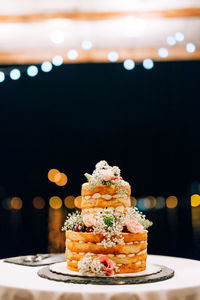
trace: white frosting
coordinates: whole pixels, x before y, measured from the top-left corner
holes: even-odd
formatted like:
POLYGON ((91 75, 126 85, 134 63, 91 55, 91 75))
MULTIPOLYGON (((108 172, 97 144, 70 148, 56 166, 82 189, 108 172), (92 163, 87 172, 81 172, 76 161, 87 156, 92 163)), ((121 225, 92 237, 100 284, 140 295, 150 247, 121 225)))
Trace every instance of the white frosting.
POLYGON ((116 257, 123 258, 127 257, 126 256, 125 254, 117 254, 116 257))
POLYGON ((90 197, 96 199, 102 197, 100 196, 104 196, 99 193, 96 193, 94 194, 90 197))
MULTIPOLYGON (((97 208, 99 207, 95 208, 82 209, 82 215, 84 215, 90 213, 99 213, 97 212, 102 211, 102 208, 97 208)), ((118 213, 123 213, 125 208, 123 207, 125 206, 120 206, 116 207, 110 207, 108 208, 115 209, 115 211, 120 212, 118 213)))
POLYGON ((145 249, 143 250, 136 254, 139 255, 144 254, 148 251, 145 249))
POLYGON ((136 255, 133 253, 131 254, 126 255, 129 257, 132 257, 136 255))
MULTIPOLYGON (((107 194, 105 194, 95 193, 95 194, 88 196, 81 197, 83 198, 83 200, 95 199, 102 198, 106 200, 109 200, 117 198, 121 198, 120 194, 111 195, 107 194)), ((123 199, 128 199, 129 201, 130 197, 123 197, 123 199)))

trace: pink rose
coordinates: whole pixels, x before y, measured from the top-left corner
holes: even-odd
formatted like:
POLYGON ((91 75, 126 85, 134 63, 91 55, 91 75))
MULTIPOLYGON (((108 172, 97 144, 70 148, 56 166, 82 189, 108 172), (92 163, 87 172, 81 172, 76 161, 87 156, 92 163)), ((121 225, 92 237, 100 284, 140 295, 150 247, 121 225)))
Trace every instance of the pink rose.
POLYGON ((129 232, 134 233, 138 233, 142 231, 143 230, 143 226, 137 222, 133 220, 130 220, 126 222, 126 226, 129 232))
POLYGON ((107 275, 111 276, 114 275, 114 269, 115 265, 113 261, 111 260, 106 256, 103 255, 95 259, 101 263, 101 265, 105 271, 107 275))
POLYGON ((108 181, 112 179, 114 175, 112 171, 108 169, 109 170, 104 170, 103 173, 103 180, 108 181))
POLYGON ((86 227, 90 227, 93 226, 93 219, 94 219, 92 214, 87 214, 89 215, 84 215, 83 218, 83 223, 84 223, 86 227))

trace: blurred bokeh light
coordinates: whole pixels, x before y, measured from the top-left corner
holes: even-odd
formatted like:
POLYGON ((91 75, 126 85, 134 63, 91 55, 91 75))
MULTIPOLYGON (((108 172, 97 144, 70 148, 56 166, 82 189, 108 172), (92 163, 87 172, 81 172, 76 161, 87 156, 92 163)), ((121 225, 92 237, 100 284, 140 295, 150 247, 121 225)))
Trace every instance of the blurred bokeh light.
POLYGON ((136 198, 132 196, 130 197, 131 201, 131 206, 134 207, 136 206, 137 202, 136 198))
POLYGON ((54 196, 49 199, 49 204, 51 208, 56 209, 60 209, 62 206, 62 202, 61 198, 57 196, 54 196))
POLYGON ((23 204, 22 199, 18 197, 13 197, 10 202, 11 208, 15 210, 20 210, 22 208, 23 204))
POLYGON ((75 202, 74 204, 75 197, 73 196, 67 196, 64 200, 64 204, 67 208, 71 209, 75 208, 75 202))
POLYGON ((169 196, 166 200, 166 204, 167 208, 173 208, 177 207, 178 203, 178 200, 176 196, 169 196))
POLYGON ((55 178, 55 182, 58 186, 62 186, 66 185, 68 180, 67 176, 63 173, 59 173, 57 174, 56 174, 54 178, 55 178))
POLYGON ((44 208, 45 206, 45 202, 43 198, 39 196, 37 196, 33 198, 33 202, 31 203, 33 203, 33 207, 36 209, 40 209, 39 210, 44 208))
POLYGON ((196 194, 193 194, 191 197, 191 205, 192 207, 196 207, 200 205, 200 195, 196 194))
POLYGON ((48 173, 48 178, 51 182, 55 182, 55 176, 60 173, 57 169, 51 169, 48 173))

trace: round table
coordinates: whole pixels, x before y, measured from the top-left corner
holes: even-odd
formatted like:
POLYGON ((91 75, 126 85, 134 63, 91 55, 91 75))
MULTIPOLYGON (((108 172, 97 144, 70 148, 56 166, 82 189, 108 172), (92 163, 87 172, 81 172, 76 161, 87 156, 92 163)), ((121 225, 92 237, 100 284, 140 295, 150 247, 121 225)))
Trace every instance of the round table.
POLYGON ((83 285, 52 281, 41 278, 37 275, 37 271, 42 267, 29 267, 12 264, 0 261, 0 300, 31 300, 35 299, 48 300, 100 300, 141 300, 167 300, 165 299, 175 300, 183 299, 188 300, 200 299, 200 261, 186 259, 173 257, 148 255, 148 259, 149 263, 154 263, 166 266, 175 270, 175 276, 168 280, 154 283, 117 286, 83 285))

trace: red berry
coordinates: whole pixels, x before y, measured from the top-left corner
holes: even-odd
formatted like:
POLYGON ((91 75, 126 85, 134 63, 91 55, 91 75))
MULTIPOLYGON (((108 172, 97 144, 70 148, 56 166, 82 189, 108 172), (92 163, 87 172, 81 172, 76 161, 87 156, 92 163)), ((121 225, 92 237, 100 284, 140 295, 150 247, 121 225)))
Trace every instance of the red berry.
POLYGON ((123 228, 122 232, 124 232, 128 233, 129 232, 126 226, 123 226, 123 228))
POLYGON ((120 176, 120 180, 123 180, 122 176, 121 178, 120 176))
POLYGON ((94 230, 94 228, 92 227, 87 227, 86 232, 93 232, 94 230))
POLYGON ((75 228, 75 232, 79 232, 80 230, 78 223, 75 228))

